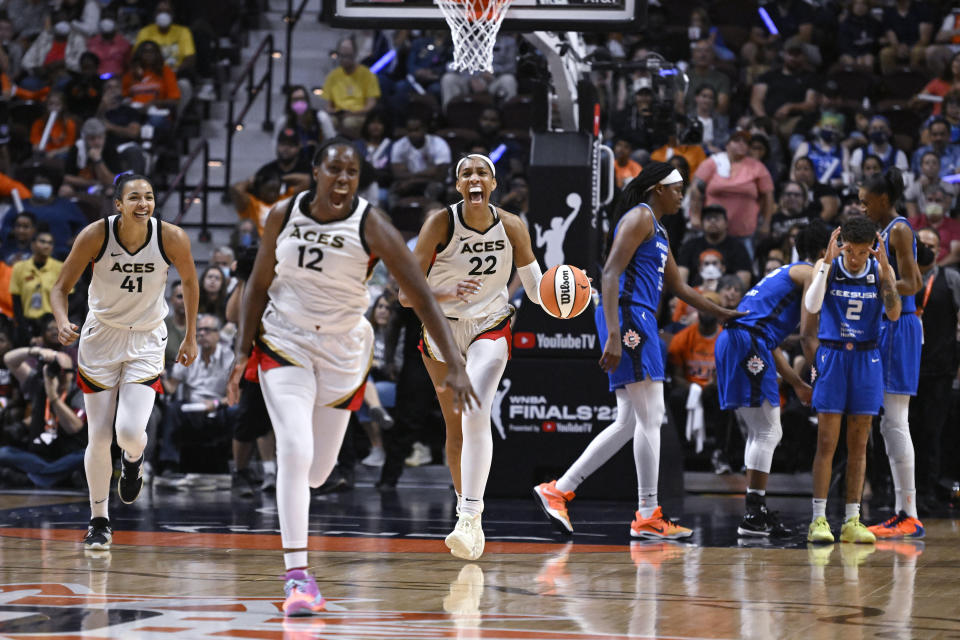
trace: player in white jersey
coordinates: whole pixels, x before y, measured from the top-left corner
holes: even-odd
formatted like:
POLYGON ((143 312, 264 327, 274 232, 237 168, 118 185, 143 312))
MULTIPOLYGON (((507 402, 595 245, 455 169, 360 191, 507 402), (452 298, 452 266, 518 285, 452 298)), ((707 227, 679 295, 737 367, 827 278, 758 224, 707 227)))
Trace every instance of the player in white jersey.
MULTIPOLYGON (((456 168, 456 186, 464 201, 433 213, 427 218, 420 232, 414 254, 427 276, 427 281, 448 320, 461 354, 466 358, 467 372, 480 400, 478 409, 460 414, 456 409, 452 395, 442 387, 448 367, 435 347, 435 339, 429 328, 424 330, 421 348, 425 365, 437 391, 446 427, 446 450, 448 463, 458 499, 458 523, 445 542, 455 556, 471 560, 481 557, 484 545, 481 518, 484 491, 492 459, 491 405, 510 354, 510 319, 515 309, 508 303, 507 287, 513 263, 517 265, 527 295, 535 303, 539 303, 538 288, 541 272, 532 250, 528 228, 520 217, 491 205, 488 198, 496 187, 494 164, 485 155, 472 154, 460 160, 456 168)), ((401 288, 400 302, 406 305, 405 292, 401 288)))
POLYGON ((109 486, 113 468, 110 451, 115 423, 118 446, 123 450, 121 472, 117 489, 120 500, 128 505, 137 498, 142 487, 143 452, 147 443, 146 426, 160 385, 167 335, 164 319, 167 314, 165 295, 168 267, 172 263, 181 277, 186 309, 186 335, 178 350, 177 361, 187 367, 198 357, 195 329, 199 291, 188 235, 178 227, 152 218, 155 203, 152 183, 144 176, 129 174, 119 176, 115 189, 118 214, 88 225, 77 237, 50 296, 61 344, 68 345, 79 339, 78 381, 83 391, 88 423, 88 443, 85 454, 85 469, 90 492, 91 518, 84 544, 91 549, 109 549, 113 535, 108 513, 109 486), (89 312, 81 330, 67 316, 67 295, 90 263, 93 271, 88 300, 89 312))
POLYGON ((310 486, 319 487, 333 469, 349 419, 349 411, 359 407, 372 357, 373 330, 364 316, 369 304, 366 282, 377 259, 382 258, 400 285, 409 292, 417 313, 436 338, 436 345, 451 364, 445 383, 457 407, 469 407, 475 397, 451 332, 405 244, 385 215, 357 195, 361 159, 350 140, 335 138, 322 144, 314 157, 313 172, 317 189, 276 203, 268 215, 256 261, 245 289, 234 370, 228 386, 228 399, 235 404, 239 395, 239 383, 253 352, 268 413, 275 429, 278 467, 277 501, 286 570, 284 611, 286 615, 307 615, 324 610, 324 601, 307 569, 307 551, 310 486))

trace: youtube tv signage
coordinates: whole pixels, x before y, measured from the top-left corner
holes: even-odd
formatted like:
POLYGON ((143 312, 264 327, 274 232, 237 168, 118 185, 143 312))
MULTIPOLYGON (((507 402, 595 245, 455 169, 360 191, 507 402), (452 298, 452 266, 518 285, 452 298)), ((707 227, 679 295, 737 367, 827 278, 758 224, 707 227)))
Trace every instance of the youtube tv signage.
MULTIPOLYGON (((493 401, 491 415, 494 445, 493 465, 487 487, 487 495, 503 497, 528 497, 534 484, 557 478, 574 462, 595 436, 617 418, 616 396, 608 389, 608 378, 594 361, 549 359, 514 359, 509 362, 493 401)), ((595 472, 577 491, 578 496, 616 500, 636 500, 636 474, 631 446, 628 442, 610 461, 595 472)), ((682 468, 682 453, 672 427, 664 424, 662 435, 661 471, 682 468)), ((676 473, 662 474, 660 493, 676 495, 682 492, 682 475, 676 473)))
POLYGON ((579 316, 565 320, 554 318, 525 298, 517 312, 516 321, 513 327, 513 343, 512 358, 581 358, 598 360, 602 352, 603 345, 599 342, 594 321, 594 314, 596 307, 592 304, 579 316))

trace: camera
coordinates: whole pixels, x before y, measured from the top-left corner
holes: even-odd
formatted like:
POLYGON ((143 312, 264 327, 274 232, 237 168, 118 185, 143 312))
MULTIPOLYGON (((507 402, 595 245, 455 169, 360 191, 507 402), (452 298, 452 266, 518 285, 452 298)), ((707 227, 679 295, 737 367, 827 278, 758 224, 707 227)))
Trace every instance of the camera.
POLYGON ((247 280, 251 274, 257 253, 258 249, 257 243, 245 246, 239 247, 236 253, 236 268, 233 274, 240 280, 247 280))
POLYGON ((55 376, 59 375, 62 371, 62 367, 55 356, 49 360, 44 360, 44 373, 50 376, 55 376))

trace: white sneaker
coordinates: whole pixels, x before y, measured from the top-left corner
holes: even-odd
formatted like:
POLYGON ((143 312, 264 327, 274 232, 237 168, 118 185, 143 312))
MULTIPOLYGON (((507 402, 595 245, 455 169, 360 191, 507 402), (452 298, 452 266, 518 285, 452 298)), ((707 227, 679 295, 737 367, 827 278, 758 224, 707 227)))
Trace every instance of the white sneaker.
POLYGON ((414 442, 412 449, 412 454, 405 459, 405 465, 414 467, 432 463, 433 459, 429 447, 419 442, 414 442))
POLYGON ((376 447, 371 449, 370 453, 361 462, 362 465, 373 467, 382 467, 385 463, 386 458, 385 451, 382 447, 376 447))
POLYGON ((461 514, 454 530, 445 539, 446 545, 456 557, 468 560, 477 560, 483 553, 485 540, 481 525, 481 518, 480 514, 473 515, 461 514))

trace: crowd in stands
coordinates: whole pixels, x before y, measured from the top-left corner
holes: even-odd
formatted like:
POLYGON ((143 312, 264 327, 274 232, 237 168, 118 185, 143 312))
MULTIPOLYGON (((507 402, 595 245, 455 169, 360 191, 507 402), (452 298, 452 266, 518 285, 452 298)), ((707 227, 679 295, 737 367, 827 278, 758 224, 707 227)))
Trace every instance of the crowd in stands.
MULTIPOLYGON (((125 171, 150 175, 159 191, 177 170, 182 147, 176 137, 200 119, 197 99, 210 98, 219 79, 215 72, 216 51, 225 41, 236 42, 244 22, 236 17, 257 14, 256 3, 239 0, 193 4, 172 0, 8 0, 0 3, 0 196, 4 203, 0 229, 0 486, 82 486, 86 431, 82 395, 76 383, 76 349, 60 346, 48 299, 74 239, 83 227, 112 213, 114 176, 125 171)), ((151 456, 158 460, 167 460, 171 442, 190 431, 160 402, 152 423, 151 456)), ((204 309, 217 324, 224 312, 227 277, 217 268, 204 279, 204 309)), ((87 313, 88 272, 69 297, 70 319, 80 325, 87 313)), ((178 287, 173 287, 170 300, 172 359, 184 329, 182 296, 177 301, 178 287)), ((190 397, 195 380, 172 368, 166 384, 172 393, 182 383, 177 399, 190 397)), ((212 355, 204 350, 205 364, 212 355)))
MULTIPOLYGON (((615 183, 621 189, 650 159, 671 162, 685 178, 686 198, 680 213, 664 220, 683 277, 727 307, 734 307, 756 281, 795 260, 794 237, 803 224, 837 225, 860 212, 859 187, 866 178, 896 167, 907 182, 901 209, 933 256, 921 263, 926 285, 919 295, 926 334, 922 371, 945 396, 934 403, 920 396, 910 409, 918 460, 925 500, 933 502, 940 477, 960 477, 960 446, 957 387, 960 242, 960 13, 946 0, 772 0, 763 5, 776 33, 748 0, 650 3, 645 33, 585 33, 592 59, 610 62, 589 75, 599 100, 604 143, 613 148, 615 183), (660 131, 662 104, 633 64, 653 53, 677 63, 688 85, 669 101, 668 127, 660 131)), ((530 208, 526 176, 536 100, 547 70, 541 55, 517 33, 502 32, 493 53, 493 73, 467 75, 450 70, 453 52, 449 31, 380 30, 344 32, 332 54, 336 65, 310 89, 288 86, 272 152, 259 170, 228 188, 239 219, 230 243, 201 275, 201 337, 209 338, 197 372, 170 371, 168 390, 178 386, 177 403, 205 406, 191 418, 170 411, 157 426, 162 435, 151 462, 161 470, 188 471, 183 448, 200 429, 212 429, 233 443, 237 469, 244 469, 255 439, 268 476, 271 444, 249 433, 239 447, 230 423, 244 420, 220 401, 243 275, 271 204, 310 186, 312 153, 323 140, 338 134, 352 138, 364 160, 360 193, 385 211, 412 242, 426 212, 457 200, 450 169, 464 153, 483 152, 496 158, 498 189, 491 200, 522 215, 530 208)), ((69 2, 32 27, 25 11, 0 22, 0 33, 12 33, 0 59, 10 100, 34 100, 36 117, 24 123, 8 125, 11 167, 15 150, 71 168, 70 178, 50 180, 39 170, 19 180, 0 178, 0 188, 19 192, 26 214, 3 219, 1 252, 11 260, 33 259, 36 272, 55 268, 79 225, 102 214, 86 202, 110 174, 143 160, 136 150, 147 127, 158 137, 171 131, 209 61, 176 30, 179 14, 162 1, 154 12, 135 13, 128 2, 99 3, 69 2), (48 227, 53 236, 52 254, 37 241, 48 227), (96 72, 114 75, 97 86, 96 72), (84 10, 96 4, 100 22, 84 10)), ((356 461, 381 469, 380 484, 394 486, 405 464, 422 464, 442 457, 438 409, 416 347, 417 320, 396 302, 396 284, 379 270, 371 280, 371 320, 377 332, 377 350, 365 405, 341 452, 341 465, 325 489, 349 487, 356 461)), ((717 407, 711 347, 722 327, 676 300, 665 299, 660 324, 674 382, 669 386, 671 417, 686 445, 687 467, 724 473, 742 468, 743 436, 734 416, 717 407), (700 386, 702 414, 688 421, 689 387, 700 386)), ((783 391, 784 437, 773 470, 809 470, 817 434, 810 413, 787 387, 783 391)), ((11 348, 25 337, 41 335, 46 301, 11 281, 11 348)), ((176 286, 171 290, 171 334, 183 325, 176 286)), ((807 371, 795 335, 784 345, 798 371, 807 371)), ((874 494, 886 491, 886 464, 875 464, 874 494)), ((38 3, 7 1, 35 11, 38 3)))

